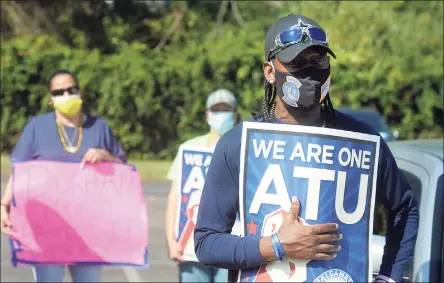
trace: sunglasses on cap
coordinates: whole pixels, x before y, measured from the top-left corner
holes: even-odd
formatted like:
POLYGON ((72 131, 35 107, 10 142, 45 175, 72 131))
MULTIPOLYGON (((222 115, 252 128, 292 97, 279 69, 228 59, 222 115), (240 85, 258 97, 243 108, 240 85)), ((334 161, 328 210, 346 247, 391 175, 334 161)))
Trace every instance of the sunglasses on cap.
POLYGON ((52 96, 60 96, 64 95, 65 91, 66 91, 71 95, 75 94, 79 94, 80 92, 80 90, 78 86, 74 86, 64 89, 51 90, 50 92, 52 96))
POLYGON ((290 27, 280 33, 276 37, 274 42, 274 46, 269 53, 270 58, 271 53, 277 50, 281 50, 291 45, 299 43, 304 39, 304 35, 306 35, 310 38, 312 42, 318 42, 324 44, 328 44, 328 40, 326 31, 321 28, 313 26, 308 26, 302 27, 298 24, 290 27))

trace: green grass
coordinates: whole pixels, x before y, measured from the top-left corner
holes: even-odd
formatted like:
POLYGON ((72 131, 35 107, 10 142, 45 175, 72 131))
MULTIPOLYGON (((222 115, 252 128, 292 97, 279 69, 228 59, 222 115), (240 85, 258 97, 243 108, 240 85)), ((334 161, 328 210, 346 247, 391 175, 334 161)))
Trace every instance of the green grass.
POLYGON ((172 161, 158 160, 129 160, 128 163, 136 166, 140 175, 143 180, 163 180, 165 179, 172 161))
POLYGON ((1 161, 1 167, 0 167, 2 176, 3 175, 10 175, 11 173, 11 165, 10 160, 8 155, 2 154, 1 153, 1 158, 0 163, 1 161))
MULTIPOLYGON (((142 179, 145 180, 163 180, 165 179, 172 161, 158 160, 129 160, 128 163, 136 166, 142 179)), ((8 155, 2 154, 1 157, 1 175, 9 175, 11 172, 11 165, 10 160, 8 155)))

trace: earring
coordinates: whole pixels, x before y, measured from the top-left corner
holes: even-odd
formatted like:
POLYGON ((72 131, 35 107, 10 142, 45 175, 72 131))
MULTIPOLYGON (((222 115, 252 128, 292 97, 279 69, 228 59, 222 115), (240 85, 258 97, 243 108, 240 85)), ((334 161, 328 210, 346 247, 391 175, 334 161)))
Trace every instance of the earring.
POLYGON ((52 106, 53 104, 52 100, 51 99, 48 103, 48 105, 52 106))

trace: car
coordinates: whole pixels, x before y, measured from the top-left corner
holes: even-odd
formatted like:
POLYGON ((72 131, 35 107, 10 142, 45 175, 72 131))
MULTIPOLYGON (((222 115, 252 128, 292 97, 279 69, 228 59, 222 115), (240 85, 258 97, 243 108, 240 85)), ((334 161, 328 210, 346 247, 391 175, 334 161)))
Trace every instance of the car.
MULTIPOLYGON (((443 140, 436 140, 391 141, 388 144, 395 158, 397 164, 409 183, 419 204, 420 217, 420 221, 416 245, 413 259, 409 266, 408 270, 404 277, 404 282, 444 282, 444 219, 443 158, 443 140)), ((374 278, 378 273, 382 258, 385 241, 385 237, 377 235, 373 235, 372 242, 372 252, 373 270, 374 278)))
POLYGON ((399 137, 399 132, 395 131, 391 131, 383 117, 379 112, 373 109, 367 108, 355 109, 343 107, 336 109, 340 112, 350 116, 362 122, 363 122, 376 129, 384 140, 389 141, 395 140, 399 137))

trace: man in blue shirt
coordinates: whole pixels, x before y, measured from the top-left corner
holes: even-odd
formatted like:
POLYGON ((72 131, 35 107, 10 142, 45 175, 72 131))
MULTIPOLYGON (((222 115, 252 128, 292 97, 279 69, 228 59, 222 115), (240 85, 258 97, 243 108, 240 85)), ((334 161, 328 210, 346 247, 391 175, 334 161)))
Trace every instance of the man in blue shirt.
MULTIPOLYGON (((251 120, 261 122, 295 124, 323 127, 377 135, 376 130, 346 115, 334 110, 329 97, 330 71, 329 55, 336 57, 329 47, 326 33, 315 21, 300 15, 289 15, 278 20, 267 32, 265 42, 265 53, 266 61, 263 67, 265 78, 265 95, 260 113, 254 115, 251 120), (298 87, 299 95, 295 95, 294 87, 298 87)), ((221 138, 215 149, 206 179, 201 200, 195 232, 195 250, 199 261, 203 264, 232 270, 230 280, 235 278, 237 270, 259 266, 276 260, 271 237, 264 237, 253 235, 242 237, 230 235, 239 207, 239 176, 242 123, 229 131, 221 138)), ((400 282, 407 266, 413 255, 419 221, 418 207, 412 191, 398 167, 386 143, 381 138, 378 174, 376 200, 389 210, 386 243, 379 275, 376 279, 381 282, 400 282)), ((340 250, 339 242, 343 235, 337 233, 338 225, 334 223, 305 226, 295 220, 299 212, 299 200, 293 200, 292 206, 277 234, 287 255, 293 259, 327 260, 334 258, 340 250)))

